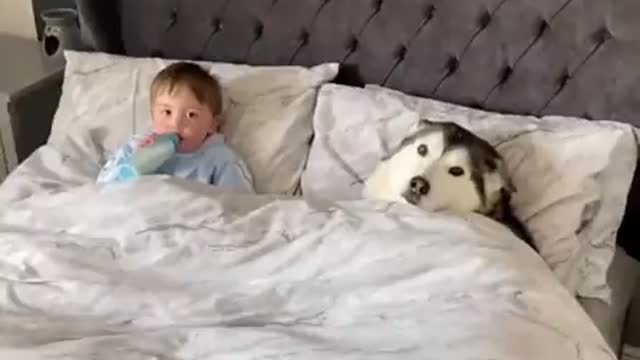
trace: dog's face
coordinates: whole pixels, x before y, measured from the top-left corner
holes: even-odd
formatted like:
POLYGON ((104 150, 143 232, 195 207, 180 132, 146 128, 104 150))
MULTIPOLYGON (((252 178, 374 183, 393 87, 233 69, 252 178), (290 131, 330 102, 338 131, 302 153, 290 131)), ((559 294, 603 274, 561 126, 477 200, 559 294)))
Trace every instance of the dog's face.
POLYGON ((505 171, 503 160, 494 148, 488 143, 467 130, 454 123, 435 123, 423 119, 418 130, 405 138, 401 143, 387 158, 383 159, 365 183, 365 197, 389 200, 405 201, 427 210, 449 210, 461 212, 477 212, 483 214, 494 213, 504 198, 515 190, 505 171))

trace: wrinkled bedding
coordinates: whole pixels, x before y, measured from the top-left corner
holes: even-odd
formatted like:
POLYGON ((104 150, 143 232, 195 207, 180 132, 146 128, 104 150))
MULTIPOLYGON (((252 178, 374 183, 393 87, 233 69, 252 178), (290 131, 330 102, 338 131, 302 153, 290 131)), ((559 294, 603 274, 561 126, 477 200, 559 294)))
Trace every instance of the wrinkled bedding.
POLYGON ((537 255, 502 226, 482 216, 426 213, 409 205, 360 200, 327 202, 318 199, 246 195, 164 176, 151 176, 134 183, 101 187, 91 181, 98 167, 63 155, 47 145, 32 155, 0 188, 0 359, 511 359, 616 359, 587 315, 537 255))

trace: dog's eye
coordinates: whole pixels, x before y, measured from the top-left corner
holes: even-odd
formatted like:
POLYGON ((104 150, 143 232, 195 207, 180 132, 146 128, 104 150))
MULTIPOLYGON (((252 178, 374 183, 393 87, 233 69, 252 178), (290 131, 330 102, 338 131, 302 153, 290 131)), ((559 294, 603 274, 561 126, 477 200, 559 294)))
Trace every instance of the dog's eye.
POLYGON ((456 177, 460 176, 464 174, 464 170, 460 167, 456 166, 449 168, 449 173, 454 176, 456 177))
POLYGON ((418 154, 423 157, 427 155, 428 151, 428 149, 427 145, 423 144, 420 144, 417 149, 418 154))

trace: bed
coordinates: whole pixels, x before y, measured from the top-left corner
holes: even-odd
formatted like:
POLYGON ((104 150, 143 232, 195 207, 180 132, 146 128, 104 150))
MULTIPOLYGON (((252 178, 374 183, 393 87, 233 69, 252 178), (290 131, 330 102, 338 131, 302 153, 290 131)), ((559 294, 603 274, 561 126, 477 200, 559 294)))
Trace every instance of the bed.
POLYGON ((63 91, 47 143, 34 150, 0 186, 0 284, 0 359, 363 359, 618 359, 626 313, 638 275, 639 193, 636 117, 640 110, 640 31, 634 16, 640 8, 635 1, 381 0, 161 0, 113 1, 77 0, 85 41, 91 49, 67 51, 63 91), (256 196, 158 175, 119 186, 97 186, 94 178, 107 157, 126 137, 149 126, 147 87, 156 71, 178 59, 196 61, 221 80, 225 94, 225 133, 254 171, 256 196), (410 205, 362 199, 362 179, 421 117, 437 121, 454 121, 489 140, 505 158, 518 190, 513 206, 541 250, 537 254, 501 224, 476 214, 426 213, 410 205))

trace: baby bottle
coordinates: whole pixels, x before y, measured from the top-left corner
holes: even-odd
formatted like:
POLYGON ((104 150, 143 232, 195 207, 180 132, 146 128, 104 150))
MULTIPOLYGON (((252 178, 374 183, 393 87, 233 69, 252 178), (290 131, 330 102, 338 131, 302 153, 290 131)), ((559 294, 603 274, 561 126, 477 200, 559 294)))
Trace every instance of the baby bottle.
POLYGON ((152 135, 135 149, 126 163, 121 165, 118 176, 120 180, 129 180, 134 179, 142 175, 150 174, 154 173, 157 169, 177 152, 179 142, 179 138, 177 134, 162 134, 160 135, 152 135))
POLYGON ((141 175, 150 174, 157 170, 160 166, 175 154, 177 150, 179 141, 178 135, 174 134, 164 134, 160 135, 153 135, 151 144, 144 144, 138 147, 136 151, 132 155, 132 164, 138 174, 141 175))

